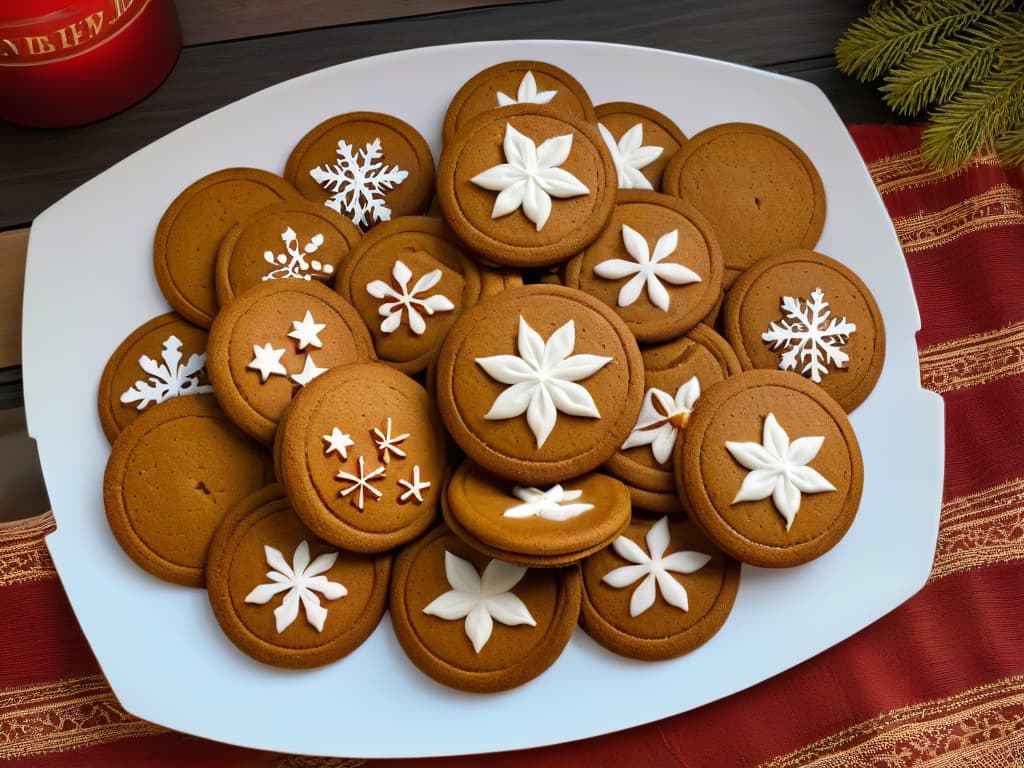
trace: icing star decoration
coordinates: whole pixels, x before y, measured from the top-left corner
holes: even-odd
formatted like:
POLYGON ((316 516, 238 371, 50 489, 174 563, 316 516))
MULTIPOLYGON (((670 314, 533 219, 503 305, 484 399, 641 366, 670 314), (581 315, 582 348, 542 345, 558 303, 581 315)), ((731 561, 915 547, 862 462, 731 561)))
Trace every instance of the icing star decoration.
POLYGON ((419 465, 414 465, 412 478, 411 480, 399 479, 398 484, 406 489, 399 497, 399 502, 404 502, 413 500, 417 503, 423 503, 422 492, 433 484, 428 481, 421 481, 419 465))
POLYGON ((272 374, 288 375, 284 366, 280 361, 286 349, 276 349, 268 342, 262 346, 253 345, 254 359, 247 365, 248 369, 255 370, 260 373, 262 383, 266 382, 272 374))
POLYGON ((338 453, 343 461, 347 459, 347 449, 353 446, 354 442, 348 434, 344 433, 337 427, 333 427, 332 432, 328 435, 322 435, 326 445, 324 452, 326 456, 333 452, 338 453))
POLYGON ((560 167, 569 157, 573 141, 573 134, 551 137, 538 145, 507 123, 503 144, 506 162, 490 168, 472 178, 471 182, 487 190, 498 192, 492 211, 492 218, 499 218, 513 212, 521 207, 526 218, 540 231, 547 221, 551 212, 551 197, 568 198, 589 194, 589 188, 573 175, 560 167))
POLYGON ((316 323, 313 318, 311 312, 307 310, 302 321, 292 321, 292 330, 286 335, 298 341, 298 350, 304 350, 308 345, 317 348, 322 348, 322 343, 319 338, 318 334, 327 327, 325 323, 316 323))
POLYGON ((605 279, 619 279, 634 275, 620 290, 617 302, 620 307, 631 306, 638 298, 645 285, 648 297, 652 304, 666 313, 670 306, 670 296, 661 281, 679 285, 701 282, 701 278, 697 273, 681 264, 662 261, 676 250, 678 243, 678 229, 673 230, 659 237, 652 255, 645 237, 627 225, 622 224, 622 236, 625 247, 632 260, 618 258, 605 260, 594 267, 595 274, 605 279))

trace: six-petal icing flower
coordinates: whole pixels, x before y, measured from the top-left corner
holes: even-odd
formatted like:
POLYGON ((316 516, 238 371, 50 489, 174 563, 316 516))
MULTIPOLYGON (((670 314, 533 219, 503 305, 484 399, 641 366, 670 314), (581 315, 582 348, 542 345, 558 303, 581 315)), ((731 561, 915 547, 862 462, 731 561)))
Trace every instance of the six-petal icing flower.
POLYGON ((422 335, 426 329, 426 324, 422 312, 431 317, 436 312, 452 311, 455 305, 445 296, 440 294, 428 296, 421 295, 433 288, 442 278, 441 269, 435 269, 420 277, 410 290, 409 283, 412 277, 412 271, 400 260, 396 260, 392 270, 392 278, 399 288, 398 292, 382 280, 374 280, 367 285, 366 290, 373 297, 379 299, 394 299, 381 304, 377 313, 385 319, 381 322, 380 329, 383 333, 391 333, 397 329, 401 322, 403 310, 407 313, 409 327, 415 335, 422 335))
POLYGON ((534 224, 538 232, 543 228, 551 212, 551 197, 568 198, 591 193, 589 188, 573 175, 559 166, 568 159, 573 141, 573 134, 552 137, 538 145, 507 123, 503 144, 506 162, 493 167, 473 177, 471 181, 482 188, 499 193, 492 209, 492 218, 499 218, 509 214, 521 207, 525 216, 534 224))
POLYGON ((588 354, 571 355, 575 342, 575 327, 572 319, 553 333, 546 342, 520 315, 518 338, 519 355, 499 355, 475 359, 491 378, 510 386, 498 396, 485 416, 489 420, 501 420, 516 417, 526 413, 527 421, 540 449, 555 426, 558 412, 590 418, 600 418, 600 414, 590 394, 582 385, 574 383, 593 375, 614 358, 588 354))
POLYGON ((313 593, 318 592, 330 601, 347 595, 348 591, 342 584, 329 581, 323 574, 333 566, 338 556, 337 552, 323 553, 311 562, 308 544, 304 539, 296 548, 290 567, 279 550, 268 545, 264 546, 267 563, 273 569, 265 574, 271 583, 259 585, 246 596, 245 603, 264 605, 280 592, 286 592, 282 604, 274 610, 277 632, 281 633, 297 619, 300 603, 305 611, 306 619, 318 632, 322 632, 328 610, 320 605, 320 599, 313 593))
POLYGON ((615 588, 630 586, 640 579, 645 579, 634 591, 630 600, 630 616, 639 616, 654 604, 656 597, 656 585, 666 602, 684 611, 688 611, 688 597, 684 587, 669 571, 684 574, 694 573, 712 560, 710 555, 691 551, 678 551, 665 556, 670 540, 667 516, 663 517, 646 532, 645 539, 649 555, 632 540, 621 535, 611 543, 616 553, 633 564, 616 568, 605 575, 601 581, 615 588))
POLYGON ((673 230, 659 237, 652 256, 646 238, 628 225, 622 224, 622 235, 625 248, 633 260, 609 259, 594 266, 594 273, 605 279, 619 279, 632 275, 632 279, 621 287, 618 297, 618 306, 623 307, 629 306, 635 302, 646 284, 648 298, 655 307, 667 312, 670 306, 670 297, 661 280, 677 286, 701 281, 701 277, 694 271, 678 263, 664 263, 664 259, 676 250, 678 243, 678 230, 673 230))
POLYGON ((746 475, 732 505, 743 501, 758 501, 771 496, 776 508, 786 521, 786 529, 790 528, 800 506, 802 493, 817 493, 836 490, 834 486, 817 471, 806 465, 816 457, 824 441, 824 436, 809 436, 790 441, 789 436, 778 423, 773 413, 769 413, 764 422, 762 443, 725 441, 727 450, 740 464, 751 471, 746 475))
POLYGON ((557 94, 557 90, 538 91, 536 81, 532 71, 528 70, 522 78, 518 87, 516 98, 512 98, 499 90, 496 95, 498 108, 518 104, 532 103, 537 104, 548 104, 557 94))
POLYGON ((599 131, 610 153, 617 172, 618 184, 619 189, 634 189, 653 190, 653 186, 641 170, 662 155, 664 148, 656 146, 642 146, 643 138, 643 124, 638 122, 624 133, 617 143, 609 130, 602 123, 598 124, 599 131))
POLYGON ((635 427, 622 446, 622 450, 650 444, 654 459, 660 464, 667 464, 671 457, 679 430, 685 425, 696 401, 700 396, 700 386, 697 377, 693 376, 678 388, 674 398, 662 390, 652 387, 645 394, 635 427))
POLYGON ((492 634, 494 620, 509 626, 525 624, 536 627, 536 622, 521 599, 511 592, 529 569, 492 559, 485 568, 481 577, 471 562, 445 551, 445 571, 447 579, 452 589, 439 596, 423 609, 424 613, 446 620, 455 620, 465 618, 465 631, 473 646, 476 653, 480 652, 492 634))
POLYGON ((525 503, 505 509, 502 517, 519 518, 537 517, 553 521, 562 521, 571 519, 592 509, 595 505, 587 503, 573 503, 582 496, 583 490, 565 490, 559 483, 545 491, 532 487, 514 486, 513 495, 525 503))

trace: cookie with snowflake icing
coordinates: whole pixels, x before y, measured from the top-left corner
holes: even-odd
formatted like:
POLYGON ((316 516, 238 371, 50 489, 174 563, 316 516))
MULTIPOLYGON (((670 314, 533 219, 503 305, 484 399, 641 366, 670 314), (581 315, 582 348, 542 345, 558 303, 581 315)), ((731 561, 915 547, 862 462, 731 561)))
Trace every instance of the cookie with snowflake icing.
POLYGON ((326 207, 302 200, 277 204, 259 210, 230 230, 225 236, 219 248, 216 272, 216 288, 219 303, 224 306, 248 288, 269 281, 286 279, 313 280, 332 285, 348 255, 361 236, 361 231, 347 218, 326 207))
POLYGON ((612 156, 616 167, 619 188, 655 191, 661 191, 662 174, 669 160, 687 140, 685 134, 669 117, 654 109, 643 105, 627 102, 611 102, 595 106, 599 130, 612 156))
POLYGON ((645 372, 645 391, 640 413, 630 433, 613 456, 601 468, 626 484, 635 509, 678 515, 682 510, 672 463, 673 452, 702 393, 714 384, 741 371, 739 361, 727 341, 706 325, 698 324, 682 337, 667 343, 642 349, 645 372))
POLYGON ((622 483, 607 475, 592 473, 558 483, 538 486, 519 484, 492 474, 467 459, 451 476, 442 508, 449 528, 476 550, 507 562, 538 567, 551 567, 572 563, 605 546, 628 524, 631 512, 629 492, 622 483))
POLYGON ((688 520, 672 520, 664 516, 658 521, 636 517, 612 544, 582 562, 583 592, 580 626, 598 643, 617 654, 645 660, 662 660, 682 655, 704 644, 720 630, 729 616, 739 587, 740 565, 714 545, 698 527, 688 520))
POLYGON ((218 524, 236 502, 273 480, 273 471, 267 451, 235 426, 219 407, 212 394, 177 397, 147 408, 140 417, 125 427, 114 440, 103 479, 103 500, 109 527, 121 547, 139 566, 161 579, 186 586, 204 586, 207 551, 218 524))
POLYGON ((730 290, 724 313, 725 332, 744 368, 791 370, 818 384, 849 412, 866 399, 876 384, 883 366, 885 354, 885 328, 880 310, 870 290, 859 276, 843 264, 823 254, 805 250, 791 250, 761 260, 742 275, 730 290))
POLYGON ((560 68, 546 62, 521 60, 500 63, 483 70, 464 83, 448 106, 443 125, 443 142, 447 145, 470 119, 478 115, 499 108, 522 104, 544 105, 591 123, 597 118, 592 101, 586 90, 571 74, 560 68))
POLYGON ((394 116, 373 112, 352 112, 333 117, 319 124, 302 137, 288 158, 284 175, 305 198, 329 208, 348 218, 363 230, 400 216, 425 213, 430 203, 434 185, 434 160, 428 144, 414 127, 394 116))
POLYGON ((691 137, 670 160, 663 174, 662 188, 667 193, 684 199, 703 213, 718 234, 726 269, 725 283, 727 288, 742 271, 760 259, 790 248, 813 248, 822 232, 826 210, 826 198, 820 177, 813 163, 803 150, 782 134, 762 126, 745 123, 728 123, 709 128, 691 137))
POLYGON ((581 593, 578 565, 561 568, 530 568, 507 563, 474 551, 444 526, 439 526, 402 550, 396 557, 390 592, 389 609, 396 637, 407 656, 422 672, 445 685, 471 692, 494 692, 510 689, 537 677, 555 661, 571 637, 579 617, 581 593))
POLYGON ((477 302, 482 292, 480 268, 451 230, 440 220, 424 216, 408 216, 380 224, 368 233, 354 250, 335 283, 336 291, 357 309, 369 329, 378 358, 409 375, 424 370, 436 355, 441 342, 464 308, 477 302))
POLYGON ((219 307, 215 286, 215 273, 219 246, 225 235, 238 223, 260 209, 282 201, 296 201, 301 199, 297 190, 282 178, 266 171, 252 168, 231 168, 212 173, 194 182, 173 200, 161 218, 154 237, 153 260, 156 279, 161 291, 171 307, 192 323, 208 328, 219 307))
POLYGON ((439 354, 435 384, 439 409, 452 438, 472 460, 492 472, 530 486, 555 483, 590 472, 611 456, 633 428, 643 394, 643 364, 636 341, 624 324, 607 306, 579 291, 552 285, 527 285, 486 299, 466 310, 450 331, 439 354))
POLYGON ((593 124, 546 106, 519 104, 482 113, 466 123, 445 147, 439 160, 437 194, 445 220, 468 246, 494 264, 521 268, 550 266, 567 260, 594 239, 612 214, 617 189, 611 156, 593 124))
POLYGON ((188 322, 175 312, 160 315, 139 326, 118 346, 105 366, 100 382, 97 399, 100 422, 108 441, 113 442, 122 429, 144 413, 150 407, 173 397, 212 392, 206 371, 207 331, 188 322))
POLYGON ((221 523, 211 543, 207 566, 207 585, 211 607, 224 633, 241 651, 262 662, 279 667, 308 668, 334 662, 357 648, 373 631, 385 612, 392 557, 388 554, 369 556, 345 551, 320 539, 296 516, 280 484, 273 484, 261 489, 237 503, 221 523))
POLYGON ((626 323, 641 343, 659 343, 678 337, 709 315, 721 297, 723 263, 716 235, 707 221, 696 209, 676 198, 649 191, 628 190, 620 192, 613 215, 599 236, 565 266, 565 285, 583 290, 611 307, 626 323))
POLYGON ((819 387, 796 373, 770 370, 750 370, 731 377, 709 388, 698 400, 672 460, 678 486, 695 521, 716 544, 732 557, 762 567, 789 567, 810 561, 835 546, 853 523, 859 507, 863 483, 863 462, 856 434, 843 408, 819 387))
POLYGON ((351 551, 372 553, 385 551, 404 544, 428 529, 438 510, 447 468, 445 435, 433 400, 419 383, 381 362, 343 366, 328 372, 306 387, 295 399, 282 421, 275 447, 280 478, 299 516, 320 537, 351 551))
POLYGON ((223 408, 241 428, 263 442, 272 443, 278 422, 295 393, 332 367, 357 362, 368 362, 374 358, 370 335, 358 313, 335 292, 316 281, 276 280, 262 283, 241 294, 218 314, 210 332, 208 366, 214 391, 223 408))

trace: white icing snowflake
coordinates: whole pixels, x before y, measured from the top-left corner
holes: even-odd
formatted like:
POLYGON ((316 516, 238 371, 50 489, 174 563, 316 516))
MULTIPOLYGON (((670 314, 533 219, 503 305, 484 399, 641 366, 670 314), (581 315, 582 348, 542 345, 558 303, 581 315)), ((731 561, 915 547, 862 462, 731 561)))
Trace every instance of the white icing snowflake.
POLYGON ((785 316, 777 322, 771 322, 768 331, 762 334, 763 341, 770 343, 773 350, 785 348, 778 365, 781 370, 796 370, 798 365, 802 364, 800 372, 819 384, 822 376, 830 372, 826 364, 830 363, 837 369, 844 368, 849 357, 840 347, 847 343, 850 334, 856 330, 856 324, 832 316, 822 290, 816 287, 808 301, 804 302, 794 297, 784 296, 780 302, 785 316))
POLYGON ((473 177, 471 181, 484 189, 499 192, 492 210, 492 218, 499 218, 513 212, 521 207, 526 218, 535 224, 537 232, 543 228, 551 212, 551 197, 566 198, 589 194, 590 190, 576 177, 559 166, 568 159, 572 146, 573 134, 558 136, 545 140, 539 147, 529 138, 507 123, 503 145, 506 162, 493 167, 473 177))
POLYGON ((602 123, 598 124, 599 131, 610 153, 617 172, 618 189, 634 189, 653 190, 653 185, 641 171, 663 154, 665 148, 656 146, 642 146, 643 138, 643 124, 638 122, 624 133, 617 143, 609 130, 602 123))
POLYGON ((324 165, 310 171, 310 176, 333 195, 325 201, 325 205, 348 216, 359 226, 366 228, 377 222, 391 220, 391 212, 384 200, 386 193, 401 184, 408 176, 408 172, 396 166, 384 166, 381 140, 377 137, 355 153, 345 140, 339 140, 337 150, 338 162, 333 165, 324 165))
POLYGON ((769 413, 764 422, 762 443, 726 441, 725 445, 730 454, 743 466, 751 471, 747 474, 732 504, 747 501, 758 501, 771 496, 774 505, 786 521, 786 529, 790 528, 800 506, 802 493, 817 493, 837 490, 817 471, 806 465, 816 457, 824 441, 824 436, 811 436, 799 438, 791 442, 788 435, 778 423, 773 413, 769 413))
POLYGON ((542 91, 538 93, 535 77, 529 69, 522 78, 518 87, 516 98, 512 98, 499 90, 496 95, 498 108, 516 104, 530 103, 539 104, 548 104, 557 94, 557 90, 542 91))
POLYGON ((553 521, 563 521, 571 519, 594 508, 594 504, 584 503, 573 503, 582 496, 583 490, 565 490, 559 483, 545 491, 532 487, 514 486, 513 495, 525 503, 504 510, 503 517, 520 518, 536 517, 553 521))
POLYGON ((421 481, 420 472, 420 467, 414 464, 412 480, 399 479, 398 484, 406 489, 399 497, 399 502, 405 502, 413 499, 417 503, 423 503, 422 492, 433 484, 429 481, 421 481))
POLYGON ((324 244, 324 236, 319 233, 313 235, 308 243, 300 250, 297 233, 290 226, 280 235, 287 253, 275 254, 270 250, 264 250, 264 260, 275 268, 262 278, 262 282, 277 279, 294 278, 309 281, 315 276, 320 277, 330 276, 334 271, 333 265, 322 263, 318 260, 307 261, 305 257, 316 252, 324 244))
POLYGON ((431 317, 436 312, 452 311, 455 305, 444 295, 420 296, 435 286, 442 279, 442 271, 436 268, 419 278, 410 290, 408 285, 413 273, 401 260, 396 260, 392 270, 392 278, 399 288, 399 292, 382 280, 374 280, 365 287, 370 295, 378 299, 394 299, 379 306, 378 314, 386 319, 381 322, 380 330, 385 333, 391 333, 397 329, 401 322, 403 310, 407 313, 409 327, 417 336, 425 333, 426 325, 422 312, 431 317))
POLYGON ((609 259, 594 266, 594 273, 605 279, 619 279, 632 275, 632 279, 623 285, 618 294, 617 306, 624 307, 632 305, 638 298, 645 285, 648 297, 652 304, 663 311, 669 311, 670 297, 661 280, 677 286, 702 281, 696 272, 680 264, 662 262, 665 258, 675 252, 678 244, 678 230, 673 230, 659 237, 652 256, 646 238, 627 225, 622 224, 622 237, 626 249, 633 260, 609 259))
POLYGON ((674 397, 656 387, 649 388, 645 394, 635 427, 622 446, 622 450, 650 444, 654 459, 660 464, 667 464, 671 457, 679 430, 684 427, 700 394, 700 387, 698 379, 695 375, 679 387, 674 397))
POLYGON ((633 541, 625 536, 620 536, 611 543, 616 553, 633 564, 617 568, 607 573, 601 581, 615 588, 628 587, 643 577, 643 581, 634 591, 630 600, 630 615, 637 618, 654 604, 656 597, 656 589, 667 603, 688 612, 688 595, 682 584, 670 573, 691 574, 703 567, 712 559, 710 555, 693 551, 678 551, 665 556, 670 542, 670 537, 667 517, 663 517, 646 532, 645 541, 649 554, 633 541))
POLYGON ((389 416, 386 420, 386 426, 384 432, 376 427, 372 429, 371 433, 380 455, 381 459, 385 465, 389 463, 391 454, 404 459, 406 455, 405 451, 397 446, 410 437, 409 433, 404 433, 396 436, 392 436, 392 421, 389 416))
POLYGON ((136 410, 143 410, 149 405, 163 402, 169 398, 181 395, 208 393, 214 391, 211 385, 199 383, 199 374, 205 368, 206 353, 193 353, 183 365, 181 361, 183 356, 180 350, 183 344, 176 336, 171 335, 163 342, 161 354, 163 365, 146 355, 139 357, 139 365, 150 377, 146 380, 137 380, 134 385, 120 395, 120 402, 125 405, 137 402, 136 410))
POLYGON ((529 569, 496 560, 490 560, 481 578, 473 564, 447 551, 445 555, 445 571, 451 590, 439 596, 423 609, 423 613, 447 620, 465 619, 465 632, 478 655, 492 635, 494 619, 508 626, 525 624, 536 627, 536 622, 523 601, 510 591, 522 578, 529 569))
POLYGON ((318 632, 322 632, 328 610, 320 605, 320 599, 313 593, 318 592, 330 601, 348 595, 346 587, 339 583, 331 582, 323 574, 333 566, 338 556, 337 552, 323 553, 310 563, 309 545, 304 539, 296 548, 290 567, 279 550, 268 545, 264 546, 267 563, 273 569, 265 574, 271 583, 259 585, 244 598, 246 603, 264 605, 280 592, 286 592, 282 604, 275 609, 276 631, 280 633, 294 622, 298 615, 300 603, 304 609, 307 620, 318 632))
POLYGON ((337 472, 336 479, 347 481, 351 484, 340 491, 338 496, 346 497, 353 493, 359 494, 353 499, 353 503, 360 511, 364 510, 365 498, 365 493, 368 493, 378 501, 382 496, 382 492, 371 484, 372 480, 379 478, 383 479, 385 475, 385 467, 381 466, 366 474, 364 457, 360 455, 358 459, 358 475, 342 471, 337 472))
POLYGON ((475 360, 492 379, 510 386, 498 396, 485 416, 489 420, 501 420, 516 417, 526 413, 527 421, 540 449, 555 426, 558 412, 581 417, 600 418, 600 414, 590 394, 582 385, 574 383, 593 375, 614 358, 587 354, 571 355, 575 342, 575 328, 572 319, 553 333, 546 342, 520 315, 518 338, 519 355, 498 355, 475 360))
POLYGON ((261 377, 261 383, 265 383, 271 375, 288 375, 287 370, 280 361, 286 350, 275 348, 268 342, 263 345, 253 345, 254 359, 247 365, 247 369, 258 371, 261 377))

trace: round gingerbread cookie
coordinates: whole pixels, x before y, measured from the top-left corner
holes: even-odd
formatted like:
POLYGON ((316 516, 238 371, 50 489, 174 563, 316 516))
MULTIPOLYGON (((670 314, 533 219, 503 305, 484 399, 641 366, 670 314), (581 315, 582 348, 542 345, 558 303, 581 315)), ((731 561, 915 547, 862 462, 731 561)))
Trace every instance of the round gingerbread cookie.
POLYGON ((582 564, 583 586, 581 626, 598 643, 617 654, 645 660, 661 660, 680 656, 707 642, 724 624, 733 606, 739 585, 740 563, 721 552, 691 521, 663 518, 655 522, 637 517, 611 546, 587 558, 582 564))
POLYGON ((168 303, 187 320, 208 329, 219 307, 215 285, 216 262, 221 241, 233 226, 264 207, 283 201, 300 199, 298 192, 282 178, 266 171, 250 168, 231 168, 212 173, 194 182, 175 198, 161 218, 154 239, 154 269, 157 282, 168 303))
POLYGON ((374 358, 370 336, 358 313, 332 290, 315 281, 281 280, 265 282, 251 288, 225 307, 217 316, 210 332, 208 370, 215 393, 223 408, 242 429, 265 443, 270 443, 285 408, 297 391, 332 367, 357 362, 368 362, 374 358))
POLYGON ((588 473, 609 458, 627 437, 635 422, 643 394, 643 365, 638 346, 625 324, 605 305, 579 291, 553 285, 532 285, 507 290, 468 309, 450 330, 439 355, 435 386, 439 408, 451 436, 470 458, 493 473, 527 484, 554 483, 588 473))
POLYGON ((497 108, 521 104, 547 105, 556 110, 592 123, 597 119, 592 101, 583 86, 568 72, 551 64, 538 61, 511 61, 498 64, 481 71, 460 88, 447 109, 443 125, 443 142, 447 145, 470 119, 480 114, 492 111, 497 108))
POLYGON ((387 604, 391 555, 366 556, 343 551, 315 536, 294 513, 281 486, 274 483, 241 500, 220 524, 212 541, 207 562, 207 586, 214 615, 227 637, 243 652, 263 663, 286 668, 309 668, 326 664, 344 657, 367 639, 382 618, 387 604))
POLYGON ((611 307, 626 323, 640 343, 659 343, 678 337, 710 314, 721 297, 723 265, 716 235, 707 221, 696 209, 676 198, 654 192, 627 190, 619 193, 618 203, 608 224, 591 244, 565 266, 564 282, 569 287, 581 289, 611 307))
POLYGON ((848 530, 858 510, 863 484, 863 463, 856 435, 843 409, 819 387, 795 373, 754 369, 738 374, 708 389, 697 403, 673 459, 678 485, 695 520, 726 554, 760 567, 789 567, 810 561, 832 548, 848 530))
POLYGON ((394 116, 372 112, 354 112, 336 116, 317 125, 302 138, 289 156, 284 175, 305 198, 334 210, 365 230, 380 222, 406 215, 423 213, 429 208, 435 180, 433 156, 426 141, 414 127, 394 116))
POLYGON ((851 269, 827 256, 807 250, 791 250, 759 261, 744 273, 731 288, 725 309, 725 332, 735 349, 744 368, 792 370, 818 384, 848 412, 856 408, 874 388, 882 370, 885 354, 885 330, 880 310, 869 289, 851 269))
POLYGON ((632 189, 660 191, 663 172, 669 160, 687 140, 685 135, 673 121, 661 112, 643 105, 627 102, 612 102, 599 105, 595 108, 599 130, 612 156, 617 172, 619 189, 632 189))
POLYGON ((629 493, 622 483, 605 475, 593 473, 547 487, 522 486, 494 475, 467 460, 454 473, 447 487, 445 519, 451 529, 477 551, 515 564, 546 567, 570 564, 607 545, 629 523, 631 508, 629 493))
POLYGON ((481 114, 466 124, 442 152, 438 168, 437 193, 445 219, 465 244, 495 264, 516 267, 537 267, 555 264, 576 254, 598 235, 611 215, 616 198, 616 176, 613 162, 595 126, 583 120, 540 105, 518 105, 481 114))
POLYGON ((207 549, 219 523, 235 503, 274 479, 270 458, 260 445, 240 431, 220 409, 213 395, 203 395, 175 398, 153 406, 121 431, 113 444, 104 475, 103 500, 110 529, 125 552, 146 571, 162 579, 186 586, 204 586, 207 549))
POLYGON ((319 537, 351 551, 374 553, 398 547, 424 532, 433 522, 442 492, 446 465, 444 432, 434 404, 425 390, 412 379, 382 363, 342 366, 323 375, 299 393, 282 422, 277 447, 280 476, 298 515, 319 537))
POLYGON ((172 311, 151 319, 132 332, 117 348, 104 368, 98 391, 98 413, 105 436, 112 443, 122 429, 136 419, 149 407, 176 396, 212 392, 206 373, 207 331, 191 324, 172 311))
POLYGON ((332 285, 343 262, 361 236, 361 231, 350 221, 325 206, 299 200, 272 205, 262 209, 231 229, 221 243, 217 260, 216 285, 218 300, 224 306, 249 287, 272 280, 287 279, 315 280, 332 285))
POLYGON ((788 138, 763 126, 744 123, 728 123, 709 128, 692 137, 669 161, 663 175, 663 191, 691 203, 707 217, 718 236, 727 272, 725 282, 728 287, 742 271, 761 258, 792 248, 812 248, 817 242, 824 225, 826 206, 825 194, 819 174, 807 155, 788 138))
POLYGON ((705 325, 697 325, 680 339, 642 350, 645 369, 645 393, 640 413, 631 433, 616 452, 603 466, 603 470, 627 484, 634 507, 658 513, 676 513, 682 510, 672 463, 675 446, 701 393, 722 380, 741 371, 738 359, 726 340, 705 325))
POLYGON ((421 671, 444 685, 471 692, 495 692, 510 689, 537 677, 556 660, 572 635, 579 617, 581 588, 578 566, 542 569, 519 567, 475 552, 442 525, 405 548, 396 558, 391 586, 389 607, 395 634, 404 652, 421 671))
POLYGON ((425 216, 407 216, 377 225, 368 233, 354 250, 335 284, 336 291, 356 308, 369 329, 378 358, 405 373, 414 374, 425 369, 433 358, 449 329, 465 308, 477 302, 482 290, 479 267, 443 221, 425 216))

